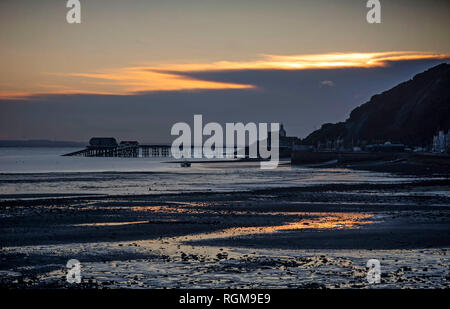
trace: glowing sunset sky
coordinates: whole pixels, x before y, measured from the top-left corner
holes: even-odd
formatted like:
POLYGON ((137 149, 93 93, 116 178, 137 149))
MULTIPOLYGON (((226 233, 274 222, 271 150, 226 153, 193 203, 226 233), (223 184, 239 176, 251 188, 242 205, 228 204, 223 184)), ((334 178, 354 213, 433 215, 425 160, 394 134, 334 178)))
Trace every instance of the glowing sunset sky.
MULTIPOLYGON (((450 3, 444 0, 421 1, 394 0, 382 1, 382 23, 375 25, 366 23, 366 1, 360 0, 278 0, 133 0, 129 1, 109 0, 81 1, 82 24, 68 24, 65 18, 67 10, 64 0, 14 1, 0 1, 0 109, 4 123, 16 119, 24 119, 23 128, 13 131, 5 125, 0 127, 0 138, 65 138, 83 140, 92 133, 75 133, 76 128, 70 128, 70 133, 55 136, 33 127, 34 120, 24 117, 26 108, 21 105, 31 101, 50 114, 56 109, 50 105, 55 101, 73 100, 73 96, 78 95, 75 103, 79 108, 87 104, 87 99, 79 95, 96 96, 99 101, 105 96, 122 104, 130 104, 131 96, 154 92, 159 96, 164 91, 169 97, 180 91, 207 91, 211 101, 223 101, 224 96, 238 93, 252 96, 251 92, 265 91, 275 96, 276 74, 284 70, 283 77, 291 76, 283 86, 289 85, 293 74, 301 79, 282 91, 284 96, 299 97, 298 88, 306 78, 294 72, 322 70, 324 75, 340 70, 345 81, 352 68, 374 73, 376 68, 394 72, 376 86, 370 81, 368 91, 377 91, 408 78, 433 64, 446 61, 450 54, 450 3), (407 62, 423 64, 405 69, 399 65, 407 62)), ((313 83, 343 91, 342 85, 337 76, 317 76, 313 83)), ((335 121, 343 118, 349 107, 361 102, 356 100, 344 106, 342 114, 335 115, 335 121)), ((314 125, 310 124, 304 129, 295 129, 299 134, 309 132, 314 125)), ((193 93, 188 93, 176 100, 193 100, 193 93)), ((365 100, 373 93, 351 94, 365 100)), ((245 104, 252 105, 254 98, 247 97, 245 104)), ((163 134, 157 133, 153 139, 164 139, 163 134)), ((274 112, 267 110, 267 115, 261 112, 261 119, 274 112)), ((117 126, 111 134, 124 131, 117 126)), ((80 112, 80 119, 90 122, 82 116, 87 110, 80 112)), ((334 119, 326 117, 315 122, 334 119)))

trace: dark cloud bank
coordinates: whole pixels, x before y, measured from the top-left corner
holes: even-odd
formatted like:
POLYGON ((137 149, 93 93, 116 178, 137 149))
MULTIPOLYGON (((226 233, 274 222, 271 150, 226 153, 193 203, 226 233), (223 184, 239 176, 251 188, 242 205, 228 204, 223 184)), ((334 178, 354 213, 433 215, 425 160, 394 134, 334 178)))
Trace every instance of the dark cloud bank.
POLYGON ((0 100, 0 139, 47 139, 85 141, 92 136, 114 136, 120 139, 137 139, 144 142, 171 142, 170 128, 177 121, 192 122, 194 114, 203 114, 204 122, 284 122, 289 134, 304 137, 325 122, 333 122, 345 120, 353 108, 368 101, 371 96, 386 90, 443 61, 436 60, 395 62, 386 67, 366 69, 362 68, 288 71, 278 70, 263 70, 191 72, 183 74, 196 78, 256 85, 258 89, 248 90, 169 91, 123 96, 91 95, 61 95, 41 96, 26 100, 0 100))

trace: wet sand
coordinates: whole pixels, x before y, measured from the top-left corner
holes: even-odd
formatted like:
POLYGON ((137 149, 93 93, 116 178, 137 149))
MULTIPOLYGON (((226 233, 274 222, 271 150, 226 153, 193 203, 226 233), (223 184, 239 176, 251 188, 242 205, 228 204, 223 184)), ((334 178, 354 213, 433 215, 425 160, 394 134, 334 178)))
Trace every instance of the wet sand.
POLYGON ((226 288, 230 287, 283 288, 446 288, 450 287, 449 257, 450 251, 450 179, 420 180, 412 178, 410 182, 391 184, 333 184, 294 188, 262 190, 249 192, 138 196, 94 196, 3 201, 0 208, 1 286, 9 288, 62 288, 75 287, 66 282, 66 262, 73 258, 81 261, 83 282, 76 287, 91 288, 158 288, 197 287, 226 288), (370 285, 366 279, 366 262, 373 258, 380 259, 382 275, 380 284, 370 285))

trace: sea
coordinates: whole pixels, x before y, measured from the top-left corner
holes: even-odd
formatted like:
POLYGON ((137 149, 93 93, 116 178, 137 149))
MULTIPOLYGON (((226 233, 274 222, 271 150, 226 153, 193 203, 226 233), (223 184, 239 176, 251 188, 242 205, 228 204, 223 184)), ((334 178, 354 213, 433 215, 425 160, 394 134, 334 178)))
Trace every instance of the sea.
POLYGON ((223 192, 246 191, 258 189, 294 187, 322 184, 341 183, 390 183, 411 180, 405 177, 395 176, 385 173, 358 171, 342 168, 309 168, 297 166, 291 166, 289 161, 281 161, 277 169, 269 170, 261 169, 259 162, 233 162, 193 163, 191 167, 182 167, 172 158, 159 157, 141 158, 67 157, 63 155, 80 149, 78 148, 67 148, 5 147, 0 149, 0 200, 23 198, 42 198, 60 196, 93 195, 130 195, 196 192, 223 192))

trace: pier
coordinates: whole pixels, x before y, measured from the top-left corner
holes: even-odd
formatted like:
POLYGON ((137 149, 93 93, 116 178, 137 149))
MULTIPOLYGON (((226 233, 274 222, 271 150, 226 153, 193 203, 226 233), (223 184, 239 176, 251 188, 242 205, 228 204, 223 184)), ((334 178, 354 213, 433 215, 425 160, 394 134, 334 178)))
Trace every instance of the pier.
POLYGON ((119 145, 114 138, 91 138, 89 145, 84 149, 62 155, 65 156, 72 156, 95 157, 121 157, 128 158, 151 157, 169 157, 171 154, 171 144, 141 144, 136 141, 122 141, 119 145))
MULTIPOLYGON (((112 137, 95 137, 90 139, 89 144, 84 149, 61 155, 64 156, 101 157, 112 157, 135 158, 162 157, 172 157, 171 144, 162 143, 156 144, 141 144, 136 141, 124 141, 117 143, 116 139, 112 137)), ((240 147, 235 146, 232 148, 223 148, 219 150, 224 158, 233 159, 253 159, 260 160, 259 153, 255 159, 250 157, 250 146, 240 147), (239 150, 244 150, 242 155, 239 150)), ((282 146, 279 149, 279 157, 282 158, 290 157, 291 153, 290 147, 282 146)), ((203 148, 200 146, 191 146, 191 154, 200 153, 203 158, 203 148)))
POLYGON ((95 157, 125 157, 129 158, 148 157, 169 157, 171 145, 149 144, 144 144, 142 145, 122 147, 120 146, 110 148, 96 147, 87 147, 81 150, 65 154, 62 156, 72 156, 95 157))

